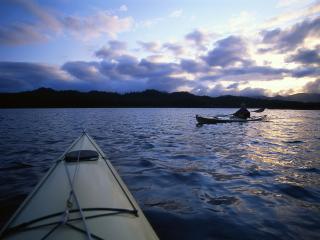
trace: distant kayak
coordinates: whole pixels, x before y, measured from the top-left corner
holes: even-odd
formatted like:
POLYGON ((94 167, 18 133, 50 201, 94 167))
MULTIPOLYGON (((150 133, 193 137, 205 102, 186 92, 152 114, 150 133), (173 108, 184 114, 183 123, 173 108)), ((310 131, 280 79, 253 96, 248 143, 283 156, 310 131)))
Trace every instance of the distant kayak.
POLYGON ((262 116, 251 117, 247 119, 243 119, 231 116, 217 117, 204 117, 197 115, 196 114, 196 119, 199 124, 212 124, 223 123, 242 122, 263 121, 266 117, 266 115, 262 116))
POLYGON ((54 164, 35 189, 26 199, 0 232, 0 239, 89 239, 159 239, 126 186, 102 151, 90 136, 84 132, 54 164))

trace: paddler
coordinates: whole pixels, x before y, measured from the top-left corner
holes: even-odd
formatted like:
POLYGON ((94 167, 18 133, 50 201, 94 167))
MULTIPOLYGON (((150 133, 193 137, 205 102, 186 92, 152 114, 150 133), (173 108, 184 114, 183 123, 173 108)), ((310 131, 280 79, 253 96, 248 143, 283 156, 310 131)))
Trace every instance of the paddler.
POLYGON ((247 109, 245 104, 243 103, 241 104, 241 108, 232 115, 238 118, 245 119, 250 118, 250 113, 247 109))

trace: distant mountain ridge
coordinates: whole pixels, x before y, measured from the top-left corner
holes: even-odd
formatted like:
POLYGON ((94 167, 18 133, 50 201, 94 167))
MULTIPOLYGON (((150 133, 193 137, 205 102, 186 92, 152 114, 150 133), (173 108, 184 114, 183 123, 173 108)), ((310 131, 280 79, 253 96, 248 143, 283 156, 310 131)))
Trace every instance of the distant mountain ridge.
POLYGON ((286 96, 277 96, 271 98, 273 99, 289 101, 308 102, 320 102, 320 94, 316 93, 297 93, 299 94, 295 94, 286 96))
POLYGON ((307 99, 317 100, 319 94, 312 95, 308 94, 297 94, 286 97, 276 96, 278 97, 252 97, 234 96, 228 95, 216 97, 203 96, 199 96, 186 92, 178 92, 168 93, 150 89, 142 92, 134 92, 122 94, 111 92, 94 91, 86 92, 81 92, 74 90, 65 90, 59 91, 48 88, 41 88, 31 91, 16 93, 0 93, 0 108, 41 108, 64 107, 153 107, 209 107, 226 108, 231 107, 235 108, 239 107, 242 102, 246 103, 247 107, 254 108, 266 107, 267 108, 290 109, 320 109, 320 100, 317 102, 303 102, 307 99), (299 101, 294 101, 294 99, 302 99, 299 101))

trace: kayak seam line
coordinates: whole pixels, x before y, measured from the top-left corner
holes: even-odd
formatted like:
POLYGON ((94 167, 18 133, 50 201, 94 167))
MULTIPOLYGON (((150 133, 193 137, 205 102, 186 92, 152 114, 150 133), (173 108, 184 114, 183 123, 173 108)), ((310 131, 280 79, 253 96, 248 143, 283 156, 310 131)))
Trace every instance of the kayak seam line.
MULTIPOLYGON (((82 209, 73 185, 73 180, 72 182, 70 174, 67 164, 66 166, 66 162, 64 162, 63 165, 64 165, 68 180, 71 190, 72 194, 77 206, 78 206, 81 217, 84 225, 86 234, 88 239, 91 240, 91 233, 87 224, 86 219, 82 211, 82 209)), ((67 223, 68 222, 64 223, 67 224, 67 223)))

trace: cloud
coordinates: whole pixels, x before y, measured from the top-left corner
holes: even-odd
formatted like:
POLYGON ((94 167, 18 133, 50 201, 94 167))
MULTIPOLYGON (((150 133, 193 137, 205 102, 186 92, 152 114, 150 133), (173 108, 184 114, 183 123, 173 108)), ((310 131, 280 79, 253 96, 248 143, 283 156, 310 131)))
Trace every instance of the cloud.
MULTIPOLYGON (((269 92, 260 88, 249 88, 253 83, 272 80, 285 81, 301 78, 314 79, 320 75, 319 64, 319 47, 317 41, 319 37, 319 26, 320 18, 314 18, 295 24, 291 27, 264 30, 256 39, 245 38, 240 35, 230 35, 214 41, 211 49, 207 50, 208 45, 215 35, 206 31, 197 29, 185 35, 184 40, 180 42, 172 42, 142 41, 137 42, 145 57, 141 59, 140 51, 137 57, 127 47, 127 43, 116 40, 109 40, 107 44, 93 53, 98 58, 94 61, 67 61, 61 67, 28 63, 14 63, 0 62, 0 91, 13 91, 28 90, 43 86, 61 89, 71 88, 69 89, 87 90, 91 89, 122 92, 143 90, 150 88, 166 91, 172 91, 187 89, 195 93, 201 92, 212 95, 226 94, 243 95, 260 95, 269 92), (261 45, 265 54, 255 55, 261 45)), ((119 17, 104 11, 98 11, 92 15, 84 16, 60 16, 59 21, 62 31, 68 31, 73 36, 90 39, 102 36, 114 37, 121 32, 130 29, 134 19, 119 17)), ((16 25, 0 25, 0 41, 15 44, 38 41, 44 41, 52 36, 39 25, 26 23, 16 25)), ((40 13, 35 17, 40 20, 40 13)), ((48 25, 52 24, 48 19, 48 25)), ((45 19, 45 15, 41 17, 45 19)))
POLYGON ((164 43, 163 46, 164 49, 168 49, 170 51, 176 56, 182 55, 185 52, 183 47, 180 44, 176 43, 164 43))
POLYGON ((14 0, 12 1, 6 1, 2 4, 13 4, 16 9, 21 10, 30 17, 36 20, 34 21, 19 21, 11 22, 8 24, 0 23, 0 44, 5 45, 19 45, 42 42, 49 40, 49 33, 56 33, 60 32, 62 27, 59 21, 49 10, 39 6, 38 4, 33 1, 21 0, 14 0))
POLYGON ((9 91, 9 92, 13 91, 32 90, 36 88, 43 87, 51 87, 59 89, 63 85, 67 85, 71 87, 72 77, 57 67, 43 64, 39 64, 23 62, 0 62, 0 89, 2 92, 9 91))
POLYGON ((18 21, 11 23, 0 23, 0 44, 5 45, 20 45, 46 41, 60 33, 65 33, 82 40, 86 41, 106 35, 111 38, 115 38, 119 33, 130 30, 134 26, 134 21, 132 17, 120 17, 105 11, 98 11, 91 15, 87 16, 57 15, 52 13, 49 9, 39 5, 35 2, 30 0, 12 0, 4 3, 14 4, 15 8, 23 10, 27 18, 25 21, 18 21))
POLYGON ((303 91, 309 93, 319 93, 320 95, 320 79, 317 79, 317 80, 310 82, 309 82, 304 86, 303 91))
POLYGON ((132 17, 127 17, 121 18, 117 16, 104 11, 99 11, 93 15, 85 17, 69 16, 65 17, 62 22, 67 31, 72 35, 80 39, 84 40, 88 40, 92 39, 97 38, 104 34, 112 38, 116 37, 118 33, 129 30, 133 25, 134 21, 132 17))
MULTIPOLYGON (((107 81, 120 81, 128 79, 125 76, 118 72, 117 68, 116 70, 117 64, 118 63, 111 61, 101 61, 99 64, 99 69, 100 73, 104 76, 107 81)), ((129 81, 128 84, 130 83, 129 81)))
POLYGON ((169 14, 169 17, 176 18, 178 18, 182 16, 183 12, 183 10, 181 9, 177 9, 179 10, 175 10, 169 14))
POLYGON ((156 89, 160 91, 164 91, 169 92, 177 91, 178 88, 189 83, 185 80, 183 78, 169 77, 153 77, 149 79, 146 84, 146 89, 156 89))
POLYGON ((161 63, 169 61, 168 60, 167 56, 163 54, 154 54, 146 56, 146 58, 145 59, 151 62, 157 63, 161 63))
POLYGON ((202 62, 193 60, 191 59, 181 59, 180 63, 181 69, 189 73, 207 73, 209 70, 208 66, 202 62))
POLYGON ((31 0, 13 0, 12 2, 26 10, 31 15, 35 17, 40 20, 40 23, 47 28, 51 29, 57 32, 61 30, 61 24, 57 18, 47 9, 39 5, 35 2, 31 0))
POLYGON ((195 87, 193 93, 200 95, 219 96, 224 95, 245 96, 257 97, 258 96, 263 96, 270 95, 268 91, 262 88, 255 88, 247 87, 242 89, 238 88, 239 84, 231 84, 234 86, 223 86, 222 84, 218 84, 211 88, 203 86, 196 88, 195 87))
POLYGON ((110 47, 103 47, 97 51, 95 52, 95 56, 99 57, 97 58, 107 59, 111 59, 121 55, 127 50, 127 45, 125 42, 113 40, 108 42, 109 46, 110 47))
POLYGON ((277 75, 275 76, 279 77, 279 75, 290 72, 289 70, 282 68, 274 68, 266 66, 248 66, 244 67, 233 68, 225 69, 223 74, 234 75, 252 74, 259 74, 267 76, 268 75, 277 75))
POLYGON ((283 30, 278 28, 277 29, 261 31, 263 38, 262 42, 270 46, 270 49, 283 53, 288 51, 295 50, 300 44, 304 43, 304 40, 308 37, 313 37, 315 38, 320 37, 320 17, 310 20, 306 20, 302 22, 296 24, 289 28, 283 30))
POLYGON ((0 26, 0 44, 3 45, 17 45, 28 44, 38 42, 43 42, 45 41, 49 38, 38 31, 38 27, 31 24, 20 23, 18 24, 13 24, 9 26, 0 26))
POLYGON ((66 71, 76 79, 80 81, 84 81, 90 84, 91 88, 95 87, 100 90, 111 90, 121 92, 125 91, 125 89, 129 91, 138 90, 138 89, 142 90, 150 88, 155 88, 159 90, 171 91, 179 87, 185 81, 181 78, 171 77, 171 75, 180 72, 179 65, 171 63, 154 63, 145 59, 139 60, 131 55, 122 55, 117 57, 115 61, 104 60, 99 62, 86 62, 78 61, 65 63, 61 69, 66 71))
POLYGON ((320 76, 320 68, 318 67, 299 67, 297 68, 292 70, 292 76, 297 78, 310 77, 316 77, 320 76))
POLYGON ((152 88, 159 90, 172 92, 186 87, 191 91, 198 94, 205 94, 214 96, 228 94, 253 96, 265 94, 269 94, 269 91, 259 88, 241 87, 252 80, 262 80, 281 79, 292 74, 298 77, 311 76, 319 76, 319 72, 318 68, 305 68, 293 70, 281 69, 275 69, 268 67, 254 66, 240 67, 236 68, 232 67, 221 69, 213 76, 207 75, 211 68, 203 62, 189 59, 184 59, 179 63, 157 63, 144 59, 140 60, 133 56, 124 54, 116 56, 115 60, 105 59, 101 61, 74 61, 65 63, 60 67, 40 64, 11 62, 0 62, 0 91, 4 92, 13 91, 31 90, 40 87, 50 87, 58 89, 97 90, 122 92, 135 91, 139 91, 152 88), (192 81, 187 80, 183 77, 186 72, 190 74, 201 74, 206 76, 192 81), (208 87, 208 81, 212 81, 216 83, 213 88, 208 87), (232 83, 227 86, 220 84, 220 81, 224 82, 228 81, 232 83))
POLYGON ((140 21, 139 20, 136 24, 137 27, 148 28, 154 27, 155 25, 163 21, 164 20, 166 19, 164 18, 158 17, 156 18, 148 19, 140 21))
POLYGON ((230 31, 234 33, 239 32, 243 33, 242 34, 251 30, 255 28, 256 26, 256 17, 254 13, 245 11, 241 11, 239 15, 233 16, 228 22, 228 31, 230 31))
POLYGON ((267 66, 244 66, 242 67, 235 67, 225 68, 213 74, 205 74, 200 80, 209 81, 225 80, 232 81, 245 81, 258 80, 262 81, 275 80, 283 79, 286 76, 292 74, 291 70, 286 69, 282 68, 274 68, 267 66))
MULTIPOLYGON (((291 9, 287 12, 279 15, 279 16, 274 17, 267 21, 264 25, 265 28, 269 28, 280 27, 278 26, 298 21, 300 21, 303 19, 317 17, 315 16, 319 15, 320 9, 320 2, 318 1, 314 1, 314 2, 304 7, 299 6, 299 8, 295 9, 291 9)), ((290 1, 279 1, 283 3, 283 8, 284 7, 288 7, 292 5, 298 5, 305 4, 305 1, 293 1, 288 0, 290 1)), ((277 6, 282 7, 281 4, 277 6)))
POLYGON ((191 32, 185 35, 185 39, 188 41, 192 42, 199 50, 207 50, 206 45, 211 38, 215 36, 214 34, 206 32, 206 31, 198 29, 196 29, 191 32))
POLYGON ((161 50, 161 45, 157 42, 150 42, 138 41, 137 43, 141 46, 143 50, 150 52, 157 53, 161 50))
POLYGON ((119 8, 119 11, 125 12, 129 10, 128 9, 127 5, 123 4, 125 5, 121 5, 119 8))
POLYGON ((284 7, 288 7, 289 6, 294 5, 301 2, 301 0, 278 0, 278 2, 276 6, 280 8, 284 7))
POLYGON ((136 91, 145 90, 146 85, 144 81, 126 75, 119 72, 118 67, 119 67, 119 63, 107 61, 103 61, 99 62, 82 62, 77 61, 75 62, 68 62, 63 65, 62 69, 68 72, 73 77, 77 80, 71 89, 76 89, 80 90, 84 88, 87 90, 95 90, 110 91, 121 92, 136 91))
POLYGON ((180 69, 178 64, 172 63, 154 63, 149 61, 145 59, 143 59, 139 62, 137 70, 141 70, 139 71, 129 73, 133 76, 145 78, 165 77, 169 76, 173 74, 180 73, 180 69))
POLYGON ((76 62, 68 62, 64 64, 60 69, 64 70, 77 79, 78 79, 90 82, 100 81, 102 77, 102 75, 99 70, 99 65, 95 62, 94 62, 74 61, 76 62))
POLYGON ((301 63, 306 65, 310 65, 314 64, 316 65, 320 65, 320 45, 318 49, 311 50, 309 49, 300 49, 294 54, 287 58, 287 62, 294 62, 301 63))
POLYGON ((157 54, 167 50, 171 51, 175 56, 178 56, 184 53, 184 49, 183 46, 178 43, 173 43, 169 42, 167 43, 163 43, 162 45, 158 42, 149 42, 139 41, 137 42, 142 48, 142 50, 157 54))
POLYGON ((225 67, 232 66, 236 64, 247 65, 251 64, 253 62, 249 58, 247 49, 247 45, 245 41, 241 37, 235 36, 230 36, 216 42, 215 48, 209 51, 207 55, 203 56, 203 60, 210 66, 216 66, 225 67))

